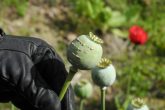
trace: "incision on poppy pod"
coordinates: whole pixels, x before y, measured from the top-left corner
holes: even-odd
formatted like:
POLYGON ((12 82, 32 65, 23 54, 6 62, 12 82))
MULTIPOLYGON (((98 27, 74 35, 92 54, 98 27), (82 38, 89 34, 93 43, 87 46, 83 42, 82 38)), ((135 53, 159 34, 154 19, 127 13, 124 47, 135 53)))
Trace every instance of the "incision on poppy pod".
POLYGON ((73 65, 70 68, 69 73, 65 82, 63 86, 59 96, 60 100, 62 100, 70 84, 72 79, 78 70, 79 69, 83 70, 87 70, 92 68, 96 66, 100 60, 102 56, 103 50, 101 45, 103 42, 103 40, 102 40, 92 33, 90 31, 89 35, 82 35, 78 37, 74 40, 71 43, 68 47, 67 52, 67 57, 68 61, 73 65))
POLYGON ((148 38, 147 33, 140 27, 135 25, 133 26, 129 29, 129 39, 130 39, 132 43, 137 44, 145 44, 148 38))
POLYGON ((96 66, 100 60, 102 56, 103 51, 102 48, 101 44, 103 43, 103 40, 102 40, 92 33, 90 32, 89 36, 87 35, 82 35, 77 38, 71 42, 72 43, 68 46, 67 53, 67 58, 70 63, 75 67, 79 69, 84 70, 90 69, 96 66))

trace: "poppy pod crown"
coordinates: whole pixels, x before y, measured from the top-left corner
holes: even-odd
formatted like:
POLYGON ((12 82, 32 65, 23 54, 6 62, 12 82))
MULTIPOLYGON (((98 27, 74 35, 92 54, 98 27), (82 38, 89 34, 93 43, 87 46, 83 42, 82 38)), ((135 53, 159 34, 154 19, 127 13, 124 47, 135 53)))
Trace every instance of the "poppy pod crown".
POLYGON ((149 110, 148 106, 146 105, 143 99, 139 98, 134 98, 136 99, 133 99, 131 103, 128 107, 127 110, 149 110))

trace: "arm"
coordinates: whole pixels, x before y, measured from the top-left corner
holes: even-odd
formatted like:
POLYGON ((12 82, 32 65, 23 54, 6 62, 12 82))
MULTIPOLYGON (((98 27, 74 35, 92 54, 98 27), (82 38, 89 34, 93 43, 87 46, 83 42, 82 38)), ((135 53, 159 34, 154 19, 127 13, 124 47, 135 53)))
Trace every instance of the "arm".
MULTIPOLYGON (((46 47, 40 46, 40 48, 39 46, 35 55, 34 53, 33 59, 35 59, 34 61, 37 68, 37 69, 43 78, 52 89, 54 91, 59 95, 60 91, 61 90, 66 78, 68 74, 66 70, 65 66, 63 62, 57 53, 52 48, 48 46, 46 47)), ((74 93, 71 86, 70 86, 64 98, 61 103, 61 106, 62 110, 74 110, 74 93)))
POLYGON ((30 58, 25 55, 21 53, 12 51, 12 53, 10 52, 5 52, 5 54, 3 60, 2 60, 0 65, 3 70, 2 69, 3 74, 2 74, 1 78, 9 84, 12 86, 11 90, 16 93, 17 97, 11 99, 12 101, 15 105, 23 110, 61 110, 61 107, 60 102, 58 99, 58 97, 55 92, 50 89, 46 86, 45 85, 41 86, 43 84, 36 83, 36 79, 38 72, 35 68, 35 67, 30 58), (4 58, 6 57, 7 55, 7 58, 4 58))

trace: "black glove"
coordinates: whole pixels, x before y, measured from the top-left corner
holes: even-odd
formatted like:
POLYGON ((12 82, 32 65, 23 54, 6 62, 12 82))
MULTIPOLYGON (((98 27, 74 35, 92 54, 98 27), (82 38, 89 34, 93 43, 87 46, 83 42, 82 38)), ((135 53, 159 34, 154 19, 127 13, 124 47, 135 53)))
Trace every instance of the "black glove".
POLYGON ((22 110, 74 110, 74 102, 73 91, 71 87, 70 87, 65 95, 64 99, 60 103, 58 96, 61 89, 67 76, 67 72, 64 64, 60 58, 50 45, 39 39, 30 37, 20 37, 5 35, 1 30, 0 37, 0 102, 5 102, 12 101, 13 104, 22 110))

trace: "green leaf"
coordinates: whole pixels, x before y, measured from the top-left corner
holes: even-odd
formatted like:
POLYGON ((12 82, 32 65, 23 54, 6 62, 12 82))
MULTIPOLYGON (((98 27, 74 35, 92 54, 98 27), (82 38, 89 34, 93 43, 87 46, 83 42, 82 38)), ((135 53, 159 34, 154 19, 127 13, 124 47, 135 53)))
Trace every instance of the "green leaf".
POLYGON ((109 23, 110 27, 119 27, 123 25, 126 21, 126 17, 123 15, 118 11, 113 11, 112 13, 111 20, 110 18, 109 23))
POLYGON ((113 34, 119 37, 124 38, 128 38, 128 31, 123 31, 119 29, 116 28, 111 30, 113 34))

